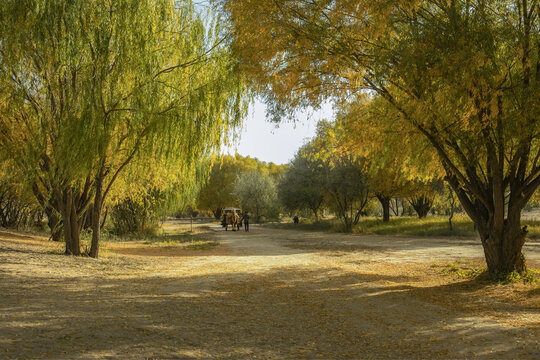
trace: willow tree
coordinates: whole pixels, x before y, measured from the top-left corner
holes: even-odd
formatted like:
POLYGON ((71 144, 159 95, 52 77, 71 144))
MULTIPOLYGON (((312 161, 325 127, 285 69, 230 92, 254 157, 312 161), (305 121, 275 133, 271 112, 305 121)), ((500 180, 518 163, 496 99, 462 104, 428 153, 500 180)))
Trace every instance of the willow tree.
POLYGON ((195 175, 194 162, 218 149, 227 134, 237 126, 243 111, 242 81, 235 73, 236 64, 230 53, 229 45, 217 20, 200 18, 190 1, 156 0, 76 1, 54 0, 7 0, 0 5, 0 79, 3 89, 0 105, 0 149, 16 161, 40 196, 61 215, 67 253, 80 254, 79 235, 86 216, 91 219, 93 234, 90 256, 98 256, 101 212, 105 201, 116 182, 127 170, 145 172, 145 161, 159 161, 175 169, 184 182, 189 182, 195 175))
POLYGON ((383 97, 399 114, 396 124, 424 137, 437 154, 449 182, 465 210, 475 223, 479 232, 489 272, 494 273, 526 270, 522 249, 527 234, 520 224, 521 211, 540 184, 539 110, 540 98, 539 17, 540 9, 538 0, 392 0, 388 1, 348 0, 278 0, 262 3, 255 0, 223 0, 224 6, 230 16, 235 36, 235 46, 242 59, 242 69, 253 77, 253 86, 271 102, 275 114, 280 115, 298 107, 320 104, 326 98, 342 98, 360 91, 369 91, 383 97))

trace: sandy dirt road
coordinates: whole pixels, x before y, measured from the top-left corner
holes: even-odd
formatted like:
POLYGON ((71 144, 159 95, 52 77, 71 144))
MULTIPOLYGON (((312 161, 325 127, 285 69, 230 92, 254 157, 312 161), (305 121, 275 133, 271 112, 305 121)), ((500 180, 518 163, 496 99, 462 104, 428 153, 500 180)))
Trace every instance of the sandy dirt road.
MULTIPOLYGON (((66 257, 58 254, 58 246, 39 237, 0 230, 0 358, 81 359, 153 358, 158 359, 513 359, 540 359, 540 294, 537 286, 506 287, 443 274, 450 263, 465 267, 482 265, 482 250, 475 239, 439 239, 398 237, 356 236, 276 230, 254 227, 251 232, 224 232, 215 225, 212 235, 221 245, 211 250, 199 251, 144 247, 136 251, 122 245, 111 246, 108 257, 96 259, 66 257)), ((529 243, 524 250, 530 266, 540 267, 540 243, 529 243)))

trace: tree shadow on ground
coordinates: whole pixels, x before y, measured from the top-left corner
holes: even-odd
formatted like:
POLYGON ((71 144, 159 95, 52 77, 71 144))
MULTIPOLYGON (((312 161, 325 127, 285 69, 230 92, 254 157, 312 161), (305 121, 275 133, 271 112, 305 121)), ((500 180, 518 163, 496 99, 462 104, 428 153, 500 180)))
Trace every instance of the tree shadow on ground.
POLYGON ((482 359, 505 358, 532 359, 534 340, 527 340, 525 331, 505 327, 500 324, 421 299, 423 294, 431 292, 458 296, 483 285, 478 283, 438 286, 420 289, 410 283, 410 277, 359 273, 339 274, 332 269, 315 271, 292 266, 257 275, 245 272, 234 272, 204 276, 155 276, 119 278, 103 278, 96 272, 81 278, 67 277, 46 278, 31 273, 21 274, 5 273, 0 284, 0 341, 3 354, 6 358, 27 358, 36 357, 54 359, 101 358, 258 359, 304 358, 309 359, 344 359, 471 358, 482 359))

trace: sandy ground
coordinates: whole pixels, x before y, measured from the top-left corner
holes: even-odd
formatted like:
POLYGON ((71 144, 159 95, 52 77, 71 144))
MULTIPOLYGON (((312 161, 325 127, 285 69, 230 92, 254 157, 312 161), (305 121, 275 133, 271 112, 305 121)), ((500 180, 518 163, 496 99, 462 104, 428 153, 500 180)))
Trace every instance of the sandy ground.
MULTIPOLYGON (((225 232, 215 225, 210 236, 221 244, 210 250, 188 250, 184 248, 122 243, 107 244, 106 256, 99 259, 67 257, 59 254, 62 247, 39 236, 0 230, 0 359, 115 359, 119 358, 192 359, 540 359, 540 292, 537 285, 517 284, 504 286, 456 276, 449 269, 453 266, 472 269, 482 265, 482 250, 477 240, 343 235, 290 231, 253 227, 251 232, 225 232)), ((530 267, 540 268, 540 242, 526 244, 525 252, 530 267)))

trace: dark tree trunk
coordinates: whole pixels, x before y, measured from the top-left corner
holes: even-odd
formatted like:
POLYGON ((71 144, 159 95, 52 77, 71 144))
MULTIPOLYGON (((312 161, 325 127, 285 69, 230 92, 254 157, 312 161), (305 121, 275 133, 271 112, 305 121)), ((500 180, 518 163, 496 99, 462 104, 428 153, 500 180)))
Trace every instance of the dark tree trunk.
POLYGON ((422 196, 413 197, 409 199, 410 205, 414 208, 418 215, 420 219, 426 217, 433 204, 433 200, 429 198, 425 195, 420 195, 422 196))
POLYGON ((62 219, 64 226, 65 249, 65 253, 69 255, 80 255, 80 226, 76 208, 73 197, 73 188, 69 188, 64 190, 61 205, 61 209, 62 219))
POLYGON ((57 242, 61 241, 63 229, 61 218, 55 210, 48 205, 44 210, 48 220, 48 225, 51 231, 51 236, 52 240, 57 242))
POLYGON ((450 212, 448 222, 449 220, 449 230, 452 231, 453 231, 453 226, 452 221, 454 214, 455 200, 453 192, 454 191, 450 188, 449 200, 450 208, 450 212))
POLYGON ((315 222, 319 222, 320 221, 319 210, 320 206, 316 206, 312 205, 310 208, 314 215, 315 221, 315 222))
POLYGON ((94 204, 91 204, 85 212, 82 217, 81 222, 82 228, 86 230, 86 229, 90 229, 92 228, 92 224, 93 208, 94 204))
POLYGON ((383 213, 383 222, 389 222, 390 216, 390 202, 391 198, 387 196, 385 196, 378 194, 380 195, 376 195, 377 198, 380 202, 382 207, 383 213))
POLYGON ((521 273, 526 271, 525 259, 521 251, 524 243, 527 232, 526 227, 521 227, 518 214, 509 214, 509 218, 504 220, 502 227, 502 231, 497 231, 497 226, 491 226, 485 223, 477 225, 484 250, 488 271, 495 274, 500 273, 504 274, 515 271, 521 273))
POLYGON ((61 241, 63 230, 63 226, 61 218, 59 203, 62 199, 58 198, 58 193, 53 193, 50 199, 47 199, 38 186, 37 182, 32 183, 32 190, 35 197, 38 201, 41 206, 47 217, 48 225, 51 231, 51 237, 53 241, 61 241))
POLYGON ((222 208, 218 208, 215 210, 213 210, 214 217, 217 219, 221 219, 222 213, 222 208))
POLYGON ((526 227, 522 228, 520 222, 521 212, 527 201, 532 195, 532 191, 525 197, 515 191, 511 190, 505 219, 505 197, 502 191, 502 182, 494 176, 493 194, 489 201, 478 199, 473 202, 459 185, 455 178, 448 176, 449 182, 464 208, 473 221, 480 236, 489 273, 494 274, 507 274, 513 272, 526 273, 526 265, 522 250, 527 232, 526 227))
POLYGON ((315 221, 318 222, 320 221, 319 211, 321 207, 323 200, 322 198, 317 199, 319 200, 312 199, 306 202, 313 213, 315 218, 315 221))
POLYGON ((104 227, 108 216, 108 207, 106 207, 105 210, 105 212, 103 216, 102 217, 101 225, 100 226, 100 230, 103 230, 104 227))

